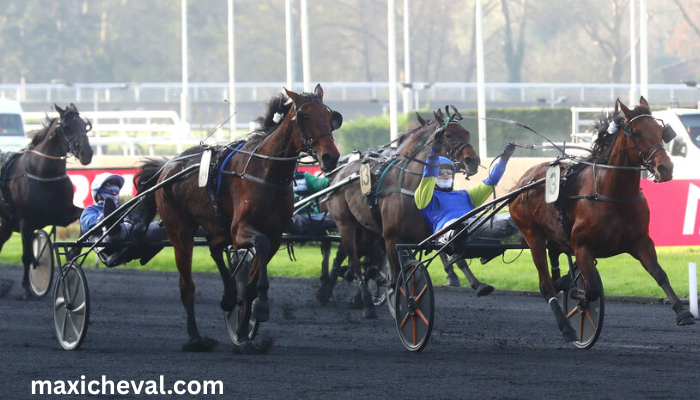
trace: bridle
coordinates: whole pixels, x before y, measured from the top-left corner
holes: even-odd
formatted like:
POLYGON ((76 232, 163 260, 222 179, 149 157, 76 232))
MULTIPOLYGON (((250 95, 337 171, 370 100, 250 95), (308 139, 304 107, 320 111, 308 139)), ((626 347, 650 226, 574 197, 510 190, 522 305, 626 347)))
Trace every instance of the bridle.
MULTIPOLYGON (((63 122, 74 115, 79 118, 79 112, 71 110, 67 110, 59 119, 58 125, 54 131, 49 137, 50 140, 56 135, 63 139, 64 143, 66 143, 68 147, 68 152, 74 156, 79 159, 80 145, 77 138, 71 140, 66 133, 66 128, 63 122)), ((92 130, 92 125, 89 119, 84 120, 86 133, 92 130)))
POLYGON ((646 117, 652 118, 660 122, 663 128, 662 138, 663 142, 667 143, 671 141, 676 135, 672 128, 665 124, 663 120, 654 117, 650 114, 642 114, 632 118, 629 121, 621 123, 622 130, 627 138, 632 141, 634 150, 641 156, 643 166, 649 170, 653 170, 652 162, 654 157, 657 152, 664 149, 663 144, 659 142, 654 143, 646 153, 641 150, 636 139, 631 130, 631 125, 635 120, 646 117))
POLYGON ((305 95, 305 100, 298 104, 294 103, 294 114, 292 121, 296 122, 299 132, 302 145, 299 151, 304 152, 313 157, 315 153, 312 148, 320 139, 326 136, 332 136, 332 132, 337 129, 342 125, 342 115, 338 112, 333 110, 328 106, 319 100, 318 96, 311 94, 305 95), (309 105, 313 105, 313 103, 318 103, 327 109, 331 114, 331 124, 325 123, 321 123, 314 127, 323 129, 322 133, 314 138, 309 138, 305 128, 303 127, 299 117, 304 106, 309 105))

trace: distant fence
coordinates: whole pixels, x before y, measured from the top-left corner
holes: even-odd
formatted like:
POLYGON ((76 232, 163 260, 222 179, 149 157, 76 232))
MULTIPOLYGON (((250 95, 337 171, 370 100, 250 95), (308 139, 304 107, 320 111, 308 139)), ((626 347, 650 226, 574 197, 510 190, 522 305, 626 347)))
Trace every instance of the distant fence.
MULTIPOLYGON (((181 83, 86 83, 62 84, 0 84, 0 95, 27 103, 78 102, 111 103, 179 103, 182 88, 181 83)), ((564 102, 600 104, 611 103, 618 97, 627 98, 631 84, 565 83, 503 83, 493 82, 485 84, 487 102, 523 103, 540 102, 547 105, 556 105, 564 102)), ((325 92, 324 99, 334 101, 388 101, 389 86, 387 82, 321 82, 325 92)), ((411 85, 423 100, 433 101, 476 102, 476 83, 454 82, 415 82, 411 85)), ((696 103, 700 97, 698 89, 681 84, 649 84, 649 96, 658 104, 670 101, 678 101, 684 103, 696 103)), ((236 87, 237 102, 256 102, 268 99, 279 92, 286 82, 237 82, 236 87)), ((228 82, 203 83, 191 82, 189 86, 189 97, 192 102, 219 102, 228 96, 228 82)), ((298 82, 293 85, 293 90, 301 90, 303 84, 298 82)), ((401 90, 401 84, 396 87, 401 90)))
MULTIPOLYGON (((93 127, 89 135, 91 145, 96 148, 96 155, 104 155, 106 146, 115 146, 121 149, 122 155, 128 156, 143 155, 170 155, 182 152, 184 146, 195 145, 203 141, 210 143, 224 141, 230 136, 228 132, 218 131, 208 139, 205 133, 198 135, 192 135, 189 125, 182 123, 177 113, 172 111, 85 111, 80 113, 81 117, 90 119, 93 127)), ((41 127, 47 113, 42 112, 24 112, 25 126, 27 131, 37 130, 41 127)), ((57 117, 57 112, 47 114, 52 117, 57 117)))

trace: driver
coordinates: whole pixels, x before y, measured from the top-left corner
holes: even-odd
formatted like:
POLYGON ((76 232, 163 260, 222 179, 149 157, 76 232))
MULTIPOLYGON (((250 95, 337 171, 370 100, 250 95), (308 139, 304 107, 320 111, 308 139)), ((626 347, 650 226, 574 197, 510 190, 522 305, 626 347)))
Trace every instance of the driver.
MULTIPOLYGON (((453 162, 447 158, 439 156, 444 140, 444 133, 441 131, 436 134, 434 143, 424 168, 423 176, 415 193, 414 200, 423 218, 434 234, 441 229, 470 211, 483 204, 494 191, 496 186, 503 175, 508 162, 514 151, 515 147, 513 143, 507 144, 487 179, 467 190, 453 190, 455 170, 453 162)), ((514 237, 522 241, 522 235, 510 217, 510 213, 506 212, 494 216, 491 221, 484 224, 468 236, 468 243, 484 242, 489 243, 500 242, 514 237)), ((459 281, 452 268, 452 264, 445 264, 448 286, 459 286, 459 281)), ((472 288, 478 291, 480 286, 485 286, 484 292, 478 295, 486 295, 493 291, 493 286, 483 284, 477 280, 470 281, 472 288)), ((454 230, 440 237, 440 242, 447 242, 454 230)))
MULTIPOLYGON (((487 178, 475 186, 467 190, 453 190, 455 167, 453 162, 447 158, 439 156, 444 139, 444 132, 437 132, 429 157, 426 161, 422 178, 416 190, 414 200, 424 219, 434 233, 473 209, 483 204, 494 191, 505 171, 508 162, 514 151, 515 147, 513 143, 508 143, 487 178)), ((479 229, 477 237, 485 237, 491 239, 510 236, 513 232, 511 227, 518 231, 507 212, 494 216, 493 230, 489 228, 490 222, 481 226, 488 229, 479 229), (502 223, 510 221, 509 225, 502 223)))
MULTIPOLYGON (((123 176, 107 173, 102 173, 95 178, 91 186, 92 196, 95 204, 86 208, 81 215, 80 220, 81 233, 85 233, 117 209, 119 201, 119 193, 125 182, 123 176)), ((167 240, 167 235, 159 222, 152 222, 147 226, 144 234, 134 235, 135 231, 129 215, 114 227, 105 238, 105 242, 128 241, 134 239, 144 239, 148 242, 159 242, 167 240)), ((125 262, 123 255, 129 250, 125 247, 120 251, 109 250, 105 248, 98 249, 97 253, 106 265, 111 267, 125 262)), ((96 240, 100 238, 104 232, 105 227, 102 231, 97 232, 92 236, 96 240)), ((161 249, 155 247, 152 254, 147 254, 151 257, 161 249)))

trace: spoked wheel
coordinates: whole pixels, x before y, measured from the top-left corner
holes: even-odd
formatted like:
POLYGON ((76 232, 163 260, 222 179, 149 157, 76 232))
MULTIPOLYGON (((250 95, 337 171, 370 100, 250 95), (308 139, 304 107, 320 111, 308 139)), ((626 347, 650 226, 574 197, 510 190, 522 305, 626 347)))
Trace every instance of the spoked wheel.
POLYGON ((57 338, 62 347, 67 350, 71 350, 78 349, 82 343, 87 332, 89 320, 89 296, 86 278, 82 269, 77 263, 69 263, 62 267, 62 270, 58 277, 54 293, 54 321, 57 338))
POLYGON ((34 258, 34 264, 29 269, 29 278, 30 288, 33 294, 39 298, 43 297, 48 293, 52 283, 53 277, 54 262, 52 245, 49 234, 43 230, 39 230, 34 233, 32 244, 32 250, 34 258))
MULTIPOLYGON (((248 277, 254 254, 252 251, 248 251, 244 249, 231 251, 231 258, 229 264, 229 268, 232 277, 236 285, 239 297, 239 304, 244 297, 248 277)), ((224 311, 224 318, 229 337, 234 344, 240 345, 242 341, 237 332, 239 324, 239 320, 244 310, 241 305, 237 305, 230 311, 224 311)), ((251 317, 248 323, 248 339, 252 340, 256 337, 259 326, 258 321, 251 317)))
POLYGON ((590 301, 585 298, 586 286, 582 274, 575 264, 570 269, 570 273, 573 284, 571 289, 564 293, 564 308, 567 317, 572 326, 576 331, 578 340, 572 343, 578 348, 588 349, 594 346, 602 330, 604 317, 604 296, 602 283, 598 274, 596 274, 594 279, 596 279, 601 291, 599 297, 594 301, 590 301))
POLYGON ((386 258, 382 259, 382 263, 374 279, 368 280, 368 285, 372 298, 373 303, 375 306, 379 306, 383 304, 387 301, 387 293, 390 288, 386 285, 391 281, 391 276, 390 267, 386 258))
POLYGON ((431 279, 424 265, 416 260, 409 260, 403 267, 397 279, 395 295, 395 319, 400 339, 405 347, 410 351, 421 351, 428 343, 432 329, 434 313, 434 294, 431 279))

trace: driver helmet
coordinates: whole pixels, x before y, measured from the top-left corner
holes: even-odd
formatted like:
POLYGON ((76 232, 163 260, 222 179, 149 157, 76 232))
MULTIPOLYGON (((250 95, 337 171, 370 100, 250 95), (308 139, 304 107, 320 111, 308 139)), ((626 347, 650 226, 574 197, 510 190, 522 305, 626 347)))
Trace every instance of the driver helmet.
POLYGON ((119 195, 119 191, 123 186, 125 182, 124 178, 120 175, 107 173, 103 173, 96 176, 91 185, 91 191, 94 202, 98 204, 106 198, 110 198, 115 201, 116 205, 119 195))
POLYGON ((438 174, 436 182, 436 187, 441 190, 446 191, 452 190, 454 180, 455 170, 455 166, 453 162, 449 159, 440 155, 439 160, 439 167, 438 174))

